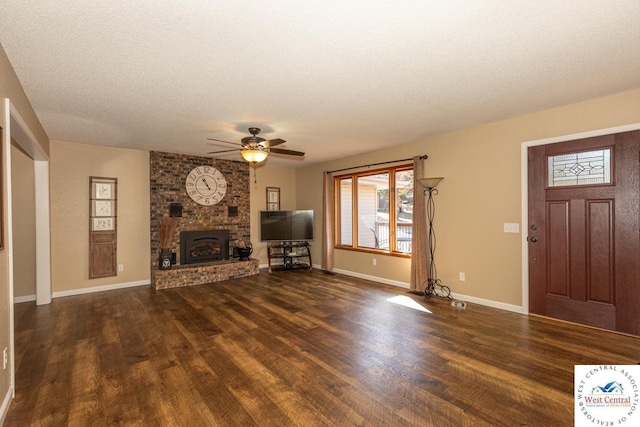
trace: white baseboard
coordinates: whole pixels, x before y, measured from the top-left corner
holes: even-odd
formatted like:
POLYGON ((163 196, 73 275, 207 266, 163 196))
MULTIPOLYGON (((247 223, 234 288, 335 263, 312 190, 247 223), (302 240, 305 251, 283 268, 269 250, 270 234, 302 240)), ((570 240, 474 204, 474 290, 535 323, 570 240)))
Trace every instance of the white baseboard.
MULTIPOLYGON (((528 314, 528 310, 524 307, 486 299, 451 292, 455 299, 476 304, 504 310, 521 314, 528 314)), ((410 284, 403 282, 388 279, 340 269, 333 269, 332 272, 385 284, 406 289, 410 289, 410 284)), ((323 270, 320 265, 314 264, 312 268, 319 270, 323 270)), ((268 264, 263 264, 258 267, 264 269, 268 268, 268 264)))
MULTIPOLYGON (((150 282, 145 280, 141 281, 138 281, 116 284, 85 288, 76 289, 65 291, 53 292, 52 298, 71 296, 83 294, 113 290, 134 287, 147 285, 150 286, 150 282)), ((14 298, 14 303, 20 303, 36 301, 36 295, 28 295, 14 298)))
POLYGON ((143 281, 138 281, 115 284, 85 288, 76 289, 65 291, 53 292, 52 297, 54 298, 70 296, 113 290, 133 287, 142 286, 150 286, 150 280, 141 280, 143 281))
POLYGON ((341 274, 366 280, 368 280, 393 286, 400 287, 405 289, 409 289, 409 284, 407 283, 379 277, 363 274, 349 271, 340 269, 334 269, 331 271, 341 274))
POLYGON ((455 299, 467 302, 469 302, 481 305, 504 310, 514 312, 521 314, 528 314, 526 310, 524 310, 522 306, 513 305, 491 300, 484 299, 455 293, 452 292, 452 295, 455 299))
MULTIPOLYGON (((407 289, 409 288, 409 284, 393 280, 363 274, 339 269, 334 269, 330 271, 337 273, 345 275, 375 282, 386 284, 403 288, 407 289)), ((319 264, 313 264, 313 269, 324 271, 319 264)), ((259 266, 259 268, 263 269, 268 269, 268 264, 264 264, 259 266)))
POLYGON ((14 304, 18 303, 22 303, 27 302, 36 301, 36 295, 34 294, 35 295, 30 295, 18 297, 14 297, 14 304))
MULTIPOLYGON (((452 292, 452 296, 456 299, 485 306, 523 314, 528 314, 528 311, 524 307, 486 299, 469 296, 452 292)), ((337 273, 372 281, 386 284, 407 289, 411 286, 407 283, 387 279, 339 269, 333 269, 332 271, 337 273)), ((321 269, 320 265, 316 266, 314 264, 314 268, 321 269)))
POLYGON ((0 426, 4 425, 4 422, 9 409, 10 403, 14 396, 14 392, 13 387, 10 387, 7 391, 7 392, 3 400, 2 405, 0 408, 0 426))

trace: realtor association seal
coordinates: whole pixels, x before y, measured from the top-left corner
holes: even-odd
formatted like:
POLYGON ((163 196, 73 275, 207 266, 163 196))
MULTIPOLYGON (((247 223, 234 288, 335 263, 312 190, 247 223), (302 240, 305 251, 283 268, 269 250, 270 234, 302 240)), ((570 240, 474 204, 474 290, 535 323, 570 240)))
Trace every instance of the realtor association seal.
POLYGON ((638 415, 638 407, 640 400, 640 365, 576 365, 574 371, 575 422, 575 426, 635 426, 640 425, 640 415, 638 415))

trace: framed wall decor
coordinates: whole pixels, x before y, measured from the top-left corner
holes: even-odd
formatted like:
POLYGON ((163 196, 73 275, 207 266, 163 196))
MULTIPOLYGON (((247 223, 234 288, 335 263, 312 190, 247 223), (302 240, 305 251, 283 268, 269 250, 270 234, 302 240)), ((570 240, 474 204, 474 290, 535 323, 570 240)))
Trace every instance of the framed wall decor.
POLYGON ((114 201, 112 200, 93 200, 92 207, 92 211, 91 215, 95 217, 109 217, 113 216, 114 208, 113 209, 114 201))
POLYGON ((90 177, 89 220, 89 243, 90 247, 89 274, 90 279, 113 276, 117 275, 117 178, 90 177))
POLYGON ((280 210, 280 187, 266 187, 266 191, 267 209, 269 211, 275 211, 280 210))
POLYGON ((92 194, 93 199, 113 199, 112 194, 113 196, 113 187, 115 186, 115 182, 109 182, 99 181, 98 178, 93 178, 96 180, 92 182, 93 196, 92 194))
POLYGON ((110 231, 114 230, 115 226, 114 222, 114 218, 111 217, 107 218, 102 218, 96 217, 98 218, 93 218, 92 226, 92 230, 95 231, 110 231))

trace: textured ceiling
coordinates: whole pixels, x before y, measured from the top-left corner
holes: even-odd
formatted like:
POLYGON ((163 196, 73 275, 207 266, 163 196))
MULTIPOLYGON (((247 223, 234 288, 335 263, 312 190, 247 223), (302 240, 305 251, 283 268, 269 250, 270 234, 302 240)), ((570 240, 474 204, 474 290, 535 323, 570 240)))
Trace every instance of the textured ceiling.
MULTIPOLYGON (((269 164, 297 167, 418 140, 436 134, 640 87, 640 1, 488 0, 484 1, 382 0, 361 1, 345 0, 299 1, 125 0, 3 0, 0 9, 0 40, 51 140, 203 155, 209 151, 228 147, 207 145, 207 137, 239 142, 249 126, 262 127, 264 137, 288 140, 282 148, 307 152, 303 159, 286 160, 272 154, 269 164)), ((240 159, 239 153, 232 153, 223 158, 240 159)))

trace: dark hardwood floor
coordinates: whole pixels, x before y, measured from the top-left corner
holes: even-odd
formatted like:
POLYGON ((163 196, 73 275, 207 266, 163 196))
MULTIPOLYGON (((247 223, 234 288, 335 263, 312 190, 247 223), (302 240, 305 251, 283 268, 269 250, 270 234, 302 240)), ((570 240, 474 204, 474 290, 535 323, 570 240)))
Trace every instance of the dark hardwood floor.
POLYGON ((344 276, 304 271, 266 274, 208 285, 158 291, 143 287, 56 299, 46 307, 28 303, 16 304, 16 395, 6 419, 5 426, 95 426, 118 425, 149 426, 504 426, 573 426, 573 365, 578 364, 637 364, 640 360, 640 339, 536 317, 531 317, 471 304, 463 311, 451 308, 447 301, 433 298, 427 302, 401 289, 344 276), (411 301, 430 310, 424 312, 389 301, 394 297, 411 301))

